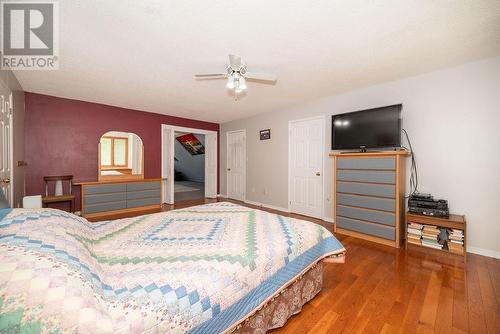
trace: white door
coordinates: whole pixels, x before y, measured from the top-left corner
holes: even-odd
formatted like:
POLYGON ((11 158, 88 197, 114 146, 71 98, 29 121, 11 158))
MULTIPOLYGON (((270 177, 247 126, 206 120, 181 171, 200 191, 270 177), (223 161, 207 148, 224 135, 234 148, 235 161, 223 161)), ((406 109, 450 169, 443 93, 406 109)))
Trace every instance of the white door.
POLYGON ((290 211, 295 213, 318 218, 322 218, 323 188, 323 166, 324 144, 324 118, 316 118, 314 119, 294 121, 290 122, 289 129, 290 134, 289 141, 289 197, 290 211))
POLYGON ((227 194, 228 198, 244 201, 245 199, 246 177, 246 133, 244 130, 227 132, 227 194))
POLYGON ((174 180, 175 176, 174 171, 174 129, 167 127, 162 127, 162 178, 166 178, 166 181, 163 181, 163 203, 174 204, 174 180))
POLYGON ((9 89, 0 84, 0 101, 1 105, 0 118, 0 188, 4 193, 10 205, 13 203, 12 196, 12 152, 11 129, 12 121, 11 117, 12 113, 12 94, 9 89))
POLYGON ((217 139, 217 133, 205 135, 205 197, 210 198, 216 198, 217 196, 217 139))

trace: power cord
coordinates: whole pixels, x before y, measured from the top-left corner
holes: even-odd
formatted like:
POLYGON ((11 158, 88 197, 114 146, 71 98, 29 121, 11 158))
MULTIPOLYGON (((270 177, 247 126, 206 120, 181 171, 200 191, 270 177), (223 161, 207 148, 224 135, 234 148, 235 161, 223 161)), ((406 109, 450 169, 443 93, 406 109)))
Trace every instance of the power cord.
POLYGON ((410 192, 408 196, 405 196, 405 198, 408 198, 416 193, 418 193, 418 175, 416 161, 415 156, 409 136, 406 130, 403 127, 402 131, 405 135, 407 141, 409 145, 411 156, 410 178, 410 192))

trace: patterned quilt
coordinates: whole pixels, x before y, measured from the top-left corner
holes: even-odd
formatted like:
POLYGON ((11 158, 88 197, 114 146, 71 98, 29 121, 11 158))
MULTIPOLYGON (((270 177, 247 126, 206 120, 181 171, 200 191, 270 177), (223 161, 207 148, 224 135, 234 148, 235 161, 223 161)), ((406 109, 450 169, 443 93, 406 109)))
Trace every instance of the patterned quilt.
POLYGON ((0 333, 217 333, 229 331, 290 282, 320 259, 345 252, 344 248, 331 233, 319 225, 229 203, 221 202, 131 218, 91 223, 80 217, 54 209, 26 209, 0 210, 0 333))

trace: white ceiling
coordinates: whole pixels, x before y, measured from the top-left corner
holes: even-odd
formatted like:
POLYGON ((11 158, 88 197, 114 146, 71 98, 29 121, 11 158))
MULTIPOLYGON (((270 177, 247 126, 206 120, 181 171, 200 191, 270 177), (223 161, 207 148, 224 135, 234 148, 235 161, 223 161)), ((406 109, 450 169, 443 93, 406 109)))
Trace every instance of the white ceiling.
POLYGON ((176 0, 172 1, 102 0, 60 0, 60 69, 56 71, 19 71, 15 73, 24 90, 34 92, 220 123, 260 113, 283 109, 308 100, 355 88, 500 54, 500 0, 455 1, 435 0, 349 0, 211 1, 176 0), (240 54, 246 60, 249 70, 274 73, 279 77, 275 86, 249 83, 248 94, 236 102, 227 92, 224 80, 195 81, 192 74, 199 72, 224 71, 228 53, 240 54))

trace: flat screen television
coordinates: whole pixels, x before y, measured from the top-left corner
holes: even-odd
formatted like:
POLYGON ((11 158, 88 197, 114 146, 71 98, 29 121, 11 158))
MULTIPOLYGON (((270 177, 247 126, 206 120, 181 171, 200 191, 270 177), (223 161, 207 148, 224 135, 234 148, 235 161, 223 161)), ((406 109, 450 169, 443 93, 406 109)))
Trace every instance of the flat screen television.
POLYGON ((401 146, 401 116, 402 104, 388 106, 340 114, 332 116, 332 150, 346 150, 357 149, 364 150, 368 148, 395 148, 401 146))

